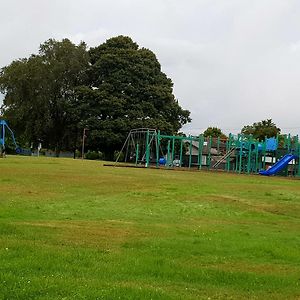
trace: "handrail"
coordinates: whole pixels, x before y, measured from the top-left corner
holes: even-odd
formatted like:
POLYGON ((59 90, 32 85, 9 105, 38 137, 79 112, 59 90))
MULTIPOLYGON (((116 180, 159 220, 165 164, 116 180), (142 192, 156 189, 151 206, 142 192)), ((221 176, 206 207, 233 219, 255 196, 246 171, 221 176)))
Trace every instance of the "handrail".
POLYGON ((229 157, 236 149, 235 147, 231 149, 223 156, 211 167, 215 168, 218 167, 221 163, 223 161, 229 157))

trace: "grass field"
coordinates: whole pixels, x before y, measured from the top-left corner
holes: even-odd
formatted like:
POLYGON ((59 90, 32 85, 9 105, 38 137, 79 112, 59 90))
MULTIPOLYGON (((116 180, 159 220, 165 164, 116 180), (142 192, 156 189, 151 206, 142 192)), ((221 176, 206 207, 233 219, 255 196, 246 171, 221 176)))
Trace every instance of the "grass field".
POLYGON ((61 159, 17 157, 9 157, 0 161, 0 299, 300 299, 300 181, 296 180, 204 172, 189 172, 103 167, 101 162, 61 159))

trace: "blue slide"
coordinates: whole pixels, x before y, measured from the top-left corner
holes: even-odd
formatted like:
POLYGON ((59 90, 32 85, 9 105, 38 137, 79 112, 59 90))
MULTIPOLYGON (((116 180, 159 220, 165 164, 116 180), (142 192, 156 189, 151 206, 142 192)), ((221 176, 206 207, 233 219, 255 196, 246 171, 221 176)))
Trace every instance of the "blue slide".
POLYGON ((290 161, 297 158, 298 157, 292 154, 288 154, 284 156, 271 167, 267 170, 263 170, 259 171, 259 174, 262 175, 268 176, 273 175, 280 171, 281 170, 286 166, 287 166, 290 161))

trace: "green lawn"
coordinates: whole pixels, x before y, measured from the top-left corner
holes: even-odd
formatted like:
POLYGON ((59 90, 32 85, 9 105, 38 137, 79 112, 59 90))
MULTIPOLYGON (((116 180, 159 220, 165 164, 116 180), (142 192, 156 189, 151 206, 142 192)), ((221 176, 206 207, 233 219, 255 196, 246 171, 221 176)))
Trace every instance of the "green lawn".
POLYGON ((286 179, 207 172, 191 172, 103 167, 101 162, 66 159, 11 157, 0 159, 0 299, 250 299, 300 299, 300 181, 286 179))

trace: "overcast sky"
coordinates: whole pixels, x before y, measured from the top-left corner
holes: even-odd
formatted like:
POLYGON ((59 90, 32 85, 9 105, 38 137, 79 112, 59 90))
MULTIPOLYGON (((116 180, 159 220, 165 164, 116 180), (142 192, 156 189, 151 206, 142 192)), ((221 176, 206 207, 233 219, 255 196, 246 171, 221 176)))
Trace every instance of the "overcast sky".
POLYGON ((237 132, 245 125, 270 117, 285 132, 300 133, 300 0, 153 0, 46 0, 0 0, 1 5, 0 32, 0 67, 5 66, 16 58, 27 57, 38 50, 39 44, 50 38, 62 39, 66 37, 77 43, 83 40, 90 46, 99 45, 109 38, 120 34, 129 36, 141 46, 151 49, 157 55, 163 70, 174 82, 174 92, 182 107, 191 111, 192 123, 183 127, 186 133, 199 134, 209 126, 216 126, 222 128, 224 132, 237 132))

